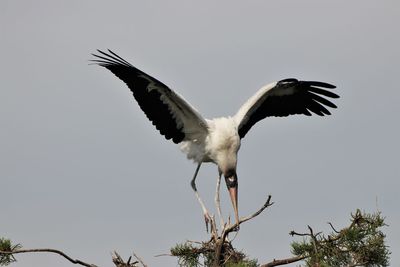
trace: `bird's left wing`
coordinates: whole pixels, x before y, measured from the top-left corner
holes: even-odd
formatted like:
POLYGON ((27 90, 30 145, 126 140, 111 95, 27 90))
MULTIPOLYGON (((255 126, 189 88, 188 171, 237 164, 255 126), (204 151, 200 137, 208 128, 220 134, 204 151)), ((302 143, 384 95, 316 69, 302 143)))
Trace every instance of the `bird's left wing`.
POLYGON ((100 55, 92 54, 98 59, 91 60, 101 66, 106 68, 127 84, 140 107, 149 119, 166 139, 171 139, 175 143, 179 143, 182 141, 204 138, 208 131, 207 124, 204 118, 200 115, 198 111, 194 108, 179 95, 164 84, 156 79, 139 70, 110 50, 106 53, 99 50, 100 55))
POLYGON ((338 98, 339 96, 325 89, 332 89, 336 86, 327 83, 315 81, 299 81, 296 79, 286 79, 269 84, 263 87, 254 95, 244 103, 234 117, 238 127, 239 136, 243 138, 253 125, 259 121, 267 117, 274 116, 281 117, 296 114, 302 114, 310 116, 314 113, 321 116, 330 115, 330 113, 325 106, 336 108, 336 105, 323 97, 338 98))

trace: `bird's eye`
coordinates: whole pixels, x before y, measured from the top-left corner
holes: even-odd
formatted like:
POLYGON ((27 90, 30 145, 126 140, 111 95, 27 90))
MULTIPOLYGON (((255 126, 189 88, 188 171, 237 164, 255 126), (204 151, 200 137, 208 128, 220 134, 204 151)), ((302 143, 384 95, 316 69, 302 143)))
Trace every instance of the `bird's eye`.
POLYGON ((225 177, 228 177, 229 180, 232 180, 230 179, 234 180, 234 176, 235 172, 233 169, 229 169, 225 174, 225 177))

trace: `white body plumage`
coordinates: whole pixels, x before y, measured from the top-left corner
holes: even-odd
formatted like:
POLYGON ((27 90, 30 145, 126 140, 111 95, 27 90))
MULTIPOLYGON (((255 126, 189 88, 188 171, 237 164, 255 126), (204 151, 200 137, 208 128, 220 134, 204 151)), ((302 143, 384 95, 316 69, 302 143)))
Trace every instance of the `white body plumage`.
POLYGON ((218 165, 220 172, 229 169, 236 169, 237 161, 237 153, 240 147, 240 138, 238 134, 238 127, 234 117, 221 117, 210 120, 206 120, 208 129, 208 134, 202 138, 188 141, 184 141, 179 144, 182 151, 186 154, 188 159, 191 159, 198 163, 203 162, 212 162, 218 165))

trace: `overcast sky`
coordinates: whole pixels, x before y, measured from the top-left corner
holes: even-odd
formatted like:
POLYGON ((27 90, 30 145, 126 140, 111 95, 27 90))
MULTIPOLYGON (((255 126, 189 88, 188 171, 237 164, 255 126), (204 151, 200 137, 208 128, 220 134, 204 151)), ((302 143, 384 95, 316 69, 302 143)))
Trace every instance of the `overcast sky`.
MULTIPOLYGON (((40 0, 34 1, 2 0, 0 6, 0 198, 1 206, 0 235, 21 243, 27 248, 51 247, 63 250, 73 257, 102 266, 111 266, 110 251, 117 250, 126 258, 134 250, 150 266, 176 266, 176 258, 153 256, 169 252, 169 247, 186 240, 207 240, 202 213, 189 184, 195 168, 172 142, 165 140, 147 120, 125 85, 108 71, 88 63, 96 49, 112 49, 137 67, 157 78, 181 94, 207 118, 234 114, 243 102, 266 83, 291 77, 307 80, 319 80, 335 84, 340 98, 332 116, 324 117, 293 116, 289 118, 266 119, 252 128, 243 140, 238 162, 239 192, 239 212, 243 217, 260 208, 269 193, 276 204, 257 218, 243 225, 233 245, 262 262, 290 256, 291 229, 302 233, 310 225, 317 231, 329 231, 328 221, 340 229, 349 223, 349 214, 359 208, 367 212, 381 211, 390 227, 384 229, 392 253, 391 266, 400 266, 399 190, 400 186, 399 136, 400 92, 399 87, 400 63, 400 5, 398 1, 318 1, 120 1, 40 0)), ((198 178, 198 189, 212 213, 217 167, 207 163, 201 169, 198 178)), ((44 266, 72 266, 56 255, 18 255, 16 267, 44 266)), ((233 214, 225 185, 221 190, 224 215, 233 214)))

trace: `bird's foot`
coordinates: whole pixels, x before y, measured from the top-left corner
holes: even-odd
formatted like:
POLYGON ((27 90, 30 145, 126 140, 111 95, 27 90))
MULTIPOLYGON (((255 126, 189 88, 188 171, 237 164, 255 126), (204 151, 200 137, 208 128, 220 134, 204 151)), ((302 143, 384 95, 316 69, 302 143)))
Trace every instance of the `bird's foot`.
POLYGON ((209 216, 208 212, 205 212, 204 215, 205 222, 206 228, 207 233, 209 233, 209 224, 212 229, 212 219, 210 215, 209 216))
POLYGON ((231 228, 232 226, 232 231, 234 232, 238 232, 240 229, 239 219, 238 221, 237 219, 234 225, 231 224, 230 215, 228 218, 228 224, 229 226, 227 227, 231 228))
POLYGON ((237 225, 236 223, 232 231, 235 232, 239 232, 240 228, 240 226, 237 222, 237 225))

